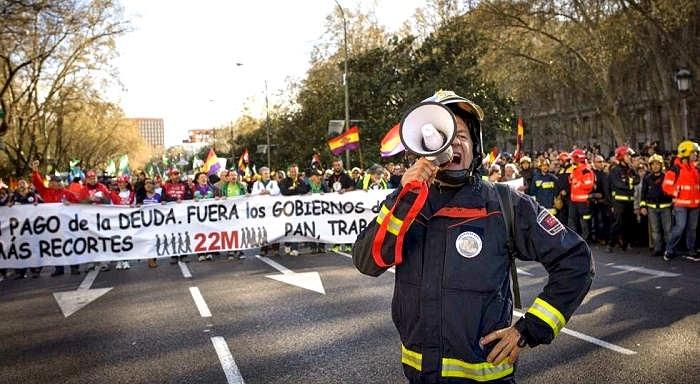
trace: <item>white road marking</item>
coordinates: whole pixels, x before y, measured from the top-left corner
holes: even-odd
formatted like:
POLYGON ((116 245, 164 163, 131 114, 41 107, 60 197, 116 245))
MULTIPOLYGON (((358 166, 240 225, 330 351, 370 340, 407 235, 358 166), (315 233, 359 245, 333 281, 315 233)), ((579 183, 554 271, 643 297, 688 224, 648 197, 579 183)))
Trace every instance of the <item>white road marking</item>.
POLYGON ((218 356, 226 377, 228 384, 243 384, 245 383, 238 367, 230 352, 228 345, 223 337, 212 337, 211 339, 218 356))
POLYGON ((640 273, 660 277, 676 277, 681 276, 681 274, 668 272, 657 270, 641 267, 625 265, 611 265, 612 268, 623 270, 640 273))
POLYGON ((53 293, 55 299, 66 319, 68 317, 111 290, 111 288, 90 289, 96 278, 99 272, 99 268, 96 268, 88 273, 76 291, 58 292, 53 293))
POLYGON ((302 288, 314 291, 325 295, 325 289, 321 280, 319 272, 305 272, 297 273, 266 257, 256 255, 255 257, 264 262, 282 273, 282 275, 266 275, 265 277, 289 284, 302 288))
POLYGON ((178 264, 185 279, 186 278, 191 278, 192 276, 187 266, 187 264, 182 262, 183 261, 178 261, 178 264))
POLYGON ((202 317, 211 317, 212 315, 200 291, 198 287, 190 287, 189 289, 196 305, 202 317))
MULTIPOLYGON (((583 340, 597 345, 611 350, 625 355, 632 355, 637 354, 637 352, 627 349, 605 341, 598 339, 576 331, 571 330, 567 328, 563 328, 561 332, 583 340)), ((523 317, 525 315, 523 313, 516 311, 512 311, 515 316, 523 317)))

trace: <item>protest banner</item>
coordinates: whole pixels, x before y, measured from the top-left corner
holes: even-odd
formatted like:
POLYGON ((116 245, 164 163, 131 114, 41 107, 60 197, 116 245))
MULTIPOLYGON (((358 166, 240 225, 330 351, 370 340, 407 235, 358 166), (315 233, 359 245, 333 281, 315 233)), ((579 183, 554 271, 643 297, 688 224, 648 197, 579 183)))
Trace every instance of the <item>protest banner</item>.
POLYGON ((279 242, 294 242, 353 243, 360 232, 373 220, 390 190, 374 190, 365 192, 318 194, 292 197, 278 196, 257 196, 216 200, 212 199, 174 203, 149 205, 133 208, 123 206, 74 204, 64 205, 59 203, 0 207, 0 268, 20 268, 53 265, 65 265, 99 261, 129 260, 249 249, 279 242))

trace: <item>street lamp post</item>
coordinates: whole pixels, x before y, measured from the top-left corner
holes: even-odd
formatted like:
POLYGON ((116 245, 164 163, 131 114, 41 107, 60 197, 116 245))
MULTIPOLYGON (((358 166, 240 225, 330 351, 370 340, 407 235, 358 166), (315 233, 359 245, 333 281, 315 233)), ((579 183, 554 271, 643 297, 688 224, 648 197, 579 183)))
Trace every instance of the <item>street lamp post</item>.
POLYGON ((681 69, 676 73, 675 77, 677 84, 678 89, 681 95, 681 128, 684 140, 689 140, 688 123, 688 114, 686 96, 687 92, 690 87, 690 82, 692 75, 690 71, 686 69, 681 69))
POLYGON ((270 168, 270 162, 271 164, 270 157, 271 148, 270 145, 270 123, 268 103, 268 89, 267 80, 265 80, 265 97, 266 119, 266 126, 267 146, 266 150, 267 154, 267 166, 269 170, 270 168))
MULTIPOLYGON (((342 6, 338 2, 337 0, 334 0, 339 8, 343 19, 344 35, 344 73, 343 78, 344 90, 345 124, 345 131, 349 130, 349 103, 348 78, 348 58, 347 35, 347 25, 346 20, 342 6)), ((350 154, 348 150, 346 150, 346 169, 350 169, 350 154)))

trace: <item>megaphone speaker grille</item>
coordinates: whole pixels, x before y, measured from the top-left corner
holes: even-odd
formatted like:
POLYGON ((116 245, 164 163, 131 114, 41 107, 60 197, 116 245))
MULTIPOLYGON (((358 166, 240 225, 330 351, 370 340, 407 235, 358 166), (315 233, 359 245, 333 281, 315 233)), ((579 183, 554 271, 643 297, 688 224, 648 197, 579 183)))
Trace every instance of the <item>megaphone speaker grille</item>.
POLYGON ((399 132, 400 138, 406 150, 418 156, 437 156, 445 151, 450 147, 456 133, 456 121, 454 115, 451 110, 442 104, 435 102, 424 102, 416 105, 409 109, 404 115, 401 121, 399 132))

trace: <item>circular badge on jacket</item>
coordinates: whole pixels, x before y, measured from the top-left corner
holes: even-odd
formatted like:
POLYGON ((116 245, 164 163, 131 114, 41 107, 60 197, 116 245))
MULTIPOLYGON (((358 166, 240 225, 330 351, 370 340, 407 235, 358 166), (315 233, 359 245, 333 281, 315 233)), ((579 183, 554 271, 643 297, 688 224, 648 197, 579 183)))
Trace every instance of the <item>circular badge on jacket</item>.
POLYGON ((477 256, 482 249, 482 241, 480 237, 474 232, 468 231, 469 232, 464 232, 459 235, 456 241, 456 247, 459 253, 464 257, 469 258, 473 258, 477 256))

